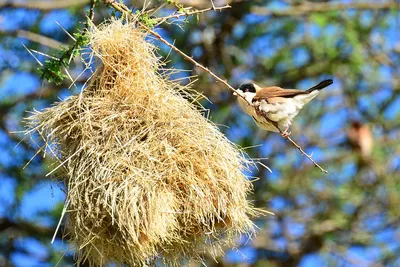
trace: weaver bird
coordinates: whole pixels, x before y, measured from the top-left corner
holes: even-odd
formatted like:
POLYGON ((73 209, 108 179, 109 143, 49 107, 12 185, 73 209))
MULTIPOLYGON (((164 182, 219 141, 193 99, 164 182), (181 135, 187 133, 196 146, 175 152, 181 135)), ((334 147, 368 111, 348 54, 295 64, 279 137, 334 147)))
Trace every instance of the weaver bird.
POLYGON ((235 95, 241 94, 246 100, 241 97, 238 97, 238 101, 240 106, 248 115, 252 116, 254 120, 259 127, 268 131, 281 132, 282 136, 286 137, 290 135, 289 128, 291 125, 294 118, 304 106, 306 104, 319 94, 320 90, 332 84, 333 80, 329 79, 323 81, 307 90, 285 89, 275 86, 262 88, 253 83, 242 84, 236 91, 235 95), (252 102, 252 106, 248 104, 252 102))

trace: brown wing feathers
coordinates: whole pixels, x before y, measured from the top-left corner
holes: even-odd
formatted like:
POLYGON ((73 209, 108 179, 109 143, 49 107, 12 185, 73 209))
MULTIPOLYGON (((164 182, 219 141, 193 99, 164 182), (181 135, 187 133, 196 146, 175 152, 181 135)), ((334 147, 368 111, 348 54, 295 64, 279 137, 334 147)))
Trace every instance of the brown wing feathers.
POLYGON ((263 100, 267 100, 271 98, 277 97, 284 98, 293 97, 300 94, 308 94, 309 92, 301 90, 289 89, 283 89, 279 87, 266 87, 257 92, 253 99, 253 102, 263 100))
POLYGON ((283 98, 288 98, 293 97, 300 94, 308 94, 315 90, 320 90, 328 86, 334 82, 330 79, 321 82, 315 86, 307 90, 285 89, 276 86, 268 87, 264 88, 257 92, 252 101, 254 102, 257 101, 265 100, 269 102, 275 102, 273 98, 277 98, 278 103, 283 98))

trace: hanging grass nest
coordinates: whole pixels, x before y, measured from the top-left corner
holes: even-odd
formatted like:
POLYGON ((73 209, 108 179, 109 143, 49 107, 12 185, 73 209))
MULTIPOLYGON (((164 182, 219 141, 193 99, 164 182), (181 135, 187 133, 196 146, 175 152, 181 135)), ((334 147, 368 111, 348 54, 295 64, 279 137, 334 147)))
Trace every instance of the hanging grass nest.
POLYGON ((97 60, 98 67, 88 86, 81 94, 73 96, 27 118, 28 129, 26 134, 40 134, 46 146, 42 149, 53 154, 57 161, 56 169, 61 171, 67 190, 66 235, 77 250, 78 263, 88 262, 92 266, 100 266, 113 262, 119 265, 144 266, 149 263, 162 262, 168 266, 180 265, 184 259, 199 259, 204 250, 219 251, 222 245, 232 245, 239 234, 253 234, 253 222, 248 218, 256 212, 245 198, 253 186, 242 172, 249 164, 239 150, 210 122, 203 115, 198 106, 189 101, 188 88, 169 80, 167 76, 160 74, 162 63, 155 53, 155 47, 146 40, 146 34, 132 25, 116 20, 90 30, 90 46, 97 60))

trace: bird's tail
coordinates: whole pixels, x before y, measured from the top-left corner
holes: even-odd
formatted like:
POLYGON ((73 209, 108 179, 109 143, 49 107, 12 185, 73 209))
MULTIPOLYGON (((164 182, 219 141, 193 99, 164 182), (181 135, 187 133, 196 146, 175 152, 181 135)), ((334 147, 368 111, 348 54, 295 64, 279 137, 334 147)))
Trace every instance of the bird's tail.
POLYGON ((326 80, 325 80, 314 86, 307 90, 305 91, 308 93, 309 93, 315 90, 320 90, 332 84, 333 82, 333 80, 332 79, 328 79, 326 80))

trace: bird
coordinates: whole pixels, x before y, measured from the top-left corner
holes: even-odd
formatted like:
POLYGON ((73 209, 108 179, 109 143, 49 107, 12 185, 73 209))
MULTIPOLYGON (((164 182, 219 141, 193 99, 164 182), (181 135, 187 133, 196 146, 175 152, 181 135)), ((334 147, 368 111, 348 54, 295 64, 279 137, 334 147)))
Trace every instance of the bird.
POLYGON ((370 129, 368 125, 364 124, 359 121, 352 121, 351 124, 347 130, 347 134, 348 138, 350 144, 353 148, 359 155, 361 160, 367 162, 370 157, 372 153, 374 142, 372 134, 370 129))
POLYGON ((328 79, 322 81, 316 85, 306 90, 286 89, 276 86, 272 86, 263 88, 254 83, 242 83, 233 95, 240 95, 238 98, 239 105, 243 110, 245 112, 252 117, 257 125, 264 130, 275 132, 281 132, 283 137, 288 137, 291 133, 289 129, 295 117, 304 106, 306 104, 319 94, 320 91, 333 83, 333 79, 328 79))

